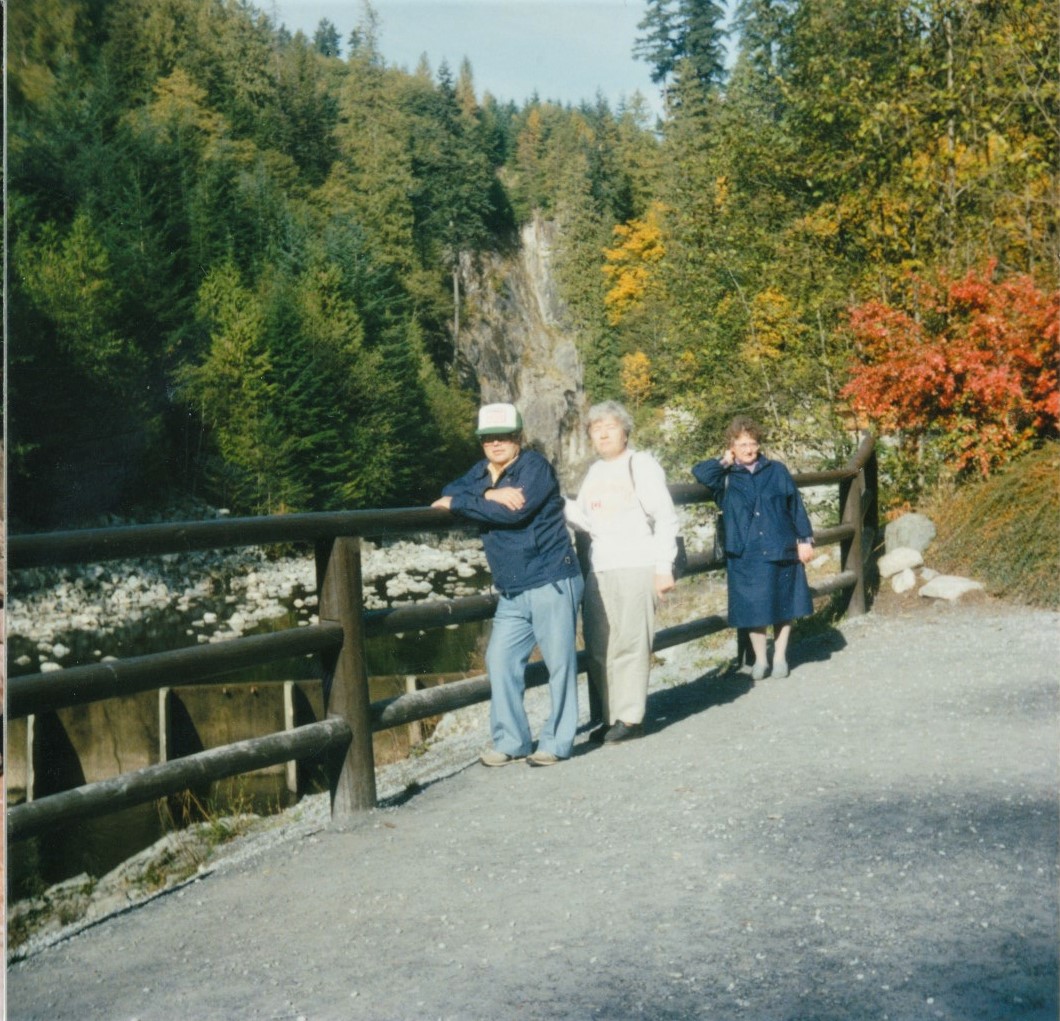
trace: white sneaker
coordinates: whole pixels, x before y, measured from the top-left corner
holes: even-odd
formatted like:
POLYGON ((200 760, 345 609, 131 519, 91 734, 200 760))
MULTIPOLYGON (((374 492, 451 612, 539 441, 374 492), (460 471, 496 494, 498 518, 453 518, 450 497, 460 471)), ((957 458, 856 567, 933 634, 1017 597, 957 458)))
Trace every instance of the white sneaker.
POLYGON ((789 668, 785 660, 775 660, 773 666, 771 676, 774 678, 785 678, 789 676, 789 668))
POLYGON ((525 758, 525 756, 512 756, 494 749, 487 749, 480 754, 480 761, 483 765, 491 767, 500 767, 525 758))
POLYGON ((766 663, 763 661, 754 663, 752 670, 752 681, 758 681, 764 679, 768 667, 766 663))
POLYGON ((527 759, 529 766, 542 767, 558 764, 564 760, 551 752, 543 750, 539 750, 532 753, 527 759))

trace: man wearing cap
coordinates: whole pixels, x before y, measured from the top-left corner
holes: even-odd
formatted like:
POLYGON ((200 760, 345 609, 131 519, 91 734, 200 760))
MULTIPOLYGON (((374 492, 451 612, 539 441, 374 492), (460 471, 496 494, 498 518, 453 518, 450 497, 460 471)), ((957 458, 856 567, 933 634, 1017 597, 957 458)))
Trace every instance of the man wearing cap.
POLYGON ((491 730, 493 745, 480 759, 487 766, 501 766, 525 758, 531 766, 552 765, 570 757, 578 721, 576 622, 584 584, 565 521, 564 502, 553 467, 537 451, 521 449, 523 423, 519 411, 510 403, 485 404, 479 411, 477 432, 486 457, 460 478, 444 487, 442 496, 432 504, 480 524, 484 549, 499 597, 485 659, 491 687, 491 730), (549 672, 551 712, 533 752, 531 731, 523 702, 526 666, 536 644, 549 672))

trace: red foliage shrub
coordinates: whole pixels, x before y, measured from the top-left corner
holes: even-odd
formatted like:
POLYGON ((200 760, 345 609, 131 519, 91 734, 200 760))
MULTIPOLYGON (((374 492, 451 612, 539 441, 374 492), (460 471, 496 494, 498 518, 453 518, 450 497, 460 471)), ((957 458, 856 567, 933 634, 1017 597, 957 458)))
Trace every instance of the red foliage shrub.
POLYGON ((1056 435, 1060 416, 1058 365, 1060 358, 1060 291, 1044 293, 1028 275, 993 281, 993 262, 982 271, 970 271, 962 280, 942 280, 938 286, 914 279, 918 315, 880 302, 866 302, 849 310, 858 359, 841 394, 885 432, 899 432, 916 441, 927 435, 937 437, 947 461, 957 475, 977 469, 984 477, 1011 457, 1031 448, 1039 439, 1056 435))

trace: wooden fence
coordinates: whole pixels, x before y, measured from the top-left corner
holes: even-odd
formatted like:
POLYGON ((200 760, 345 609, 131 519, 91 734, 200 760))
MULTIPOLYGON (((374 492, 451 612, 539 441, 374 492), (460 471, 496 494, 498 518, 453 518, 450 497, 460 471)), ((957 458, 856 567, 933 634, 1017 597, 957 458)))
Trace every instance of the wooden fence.
MULTIPOLYGON (((224 684, 233 670, 299 655, 318 654, 323 672, 324 720, 190 755, 9 807, 6 832, 12 841, 38 835, 59 824, 107 814, 212 781, 274 765, 318 757, 327 764, 333 817, 345 817, 376 805, 372 734, 489 699, 489 678, 481 676, 370 702, 364 642, 372 636, 490 619, 497 598, 483 595, 369 611, 363 609, 360 539, 467 530, 445 510, 416 508, 304 514, 97 529, 10 536, 8 547, 9 570, 246 546, 312 542, 315 548, 319 624, 268 634, 12 678, 8 680, 7 713, 13 719, 184 683, 224 684)), ((867 573, 877 526, 877 476, 874 438, 868 435, 844 468, 795 475, 799 488, 832 484, 839 486, 840 525, 815 532, 817 545, 841 544, 841 571, 811 589, 815 597, 840 592, 846 595, 846 612, 857 615, 866 611, 867 573)), ((654 646, 658 651, 727 629, 725 618, 709 615, 657 632, 654 646)), ((706 487, 693 484, 670 486, 676 504, 705 503, 711 496, 706 487)), ((725 568, 707 552, 689 551, 687 576, 725 568)), ((527 687, 548 682, 543 663, 532 663, 527 670, 527 687)))

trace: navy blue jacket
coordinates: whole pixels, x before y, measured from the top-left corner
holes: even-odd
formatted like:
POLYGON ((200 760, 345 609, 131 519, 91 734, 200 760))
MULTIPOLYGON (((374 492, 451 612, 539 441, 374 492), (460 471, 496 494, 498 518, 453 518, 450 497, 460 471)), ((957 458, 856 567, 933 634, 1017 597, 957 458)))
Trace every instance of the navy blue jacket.
POLYGON ((554 469, 540 453, 524 449, 513 463, 506 468, 495 484, 490 477, 487 458, 482 460, 463 476, 443 488, 442 494, 452 498, 450 509, 453 513, 480 523, 484 549, 492 573, 494 586, 502 595, 510 597, 539 586, 579 575, 580 569, 566 525, 563 501, 554 469), (524 506, 516 512, 482 495, 490 488, 520 487, 525 500, 524 506))
POLYGON ((758 544, 765 558, 773 562, 797 559, 797 540, 810 541, 814 533, 799 492, 785 464, 760 456, 757 470, 752 473, 736 464, 727 469, 715 458, 697 463, 691 470, 697 481, 711 489, 715 501, 724 512, 726 553, 739 556, 743 553, 753 532, 757 532, 758 544))

